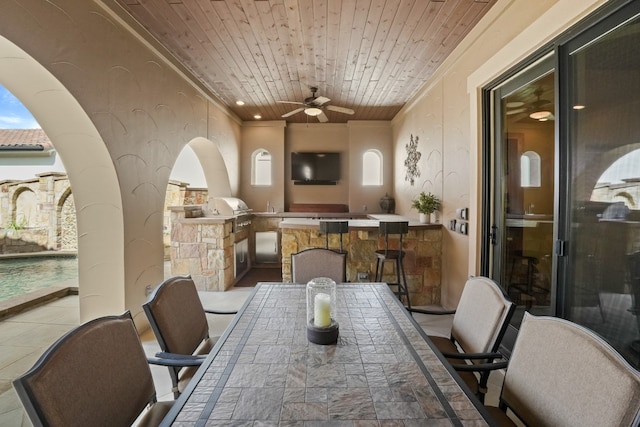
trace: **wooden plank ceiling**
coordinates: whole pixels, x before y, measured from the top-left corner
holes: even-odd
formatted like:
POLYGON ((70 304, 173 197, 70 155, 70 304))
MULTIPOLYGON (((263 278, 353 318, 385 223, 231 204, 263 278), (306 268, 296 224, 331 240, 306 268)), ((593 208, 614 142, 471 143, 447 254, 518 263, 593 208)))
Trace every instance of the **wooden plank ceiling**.
MULTIPOLYGON (((184 65, 214 95, 245 121, 255 120, 253 115, 260 114, 263 120, 283 120, 280 116, 304 105, 279 103, 275 101, 301 102, 311 95, 310 87, 318 87, 317 95, 331 99, 323 107, 330 105, 352 109, 356 112, 351 115, 323 109, 330 122, 338 123, 350 120, 390 120, 424 84, 430 76, 496 0, 117 0, 112 6, 119 13, 128 13, 184 65), (245 101, 243 106, 235 105, 238 100, 245 101)), ((289 122, 316 122, 318 118, 306 116, 302 111, 285 119, 289 122)))

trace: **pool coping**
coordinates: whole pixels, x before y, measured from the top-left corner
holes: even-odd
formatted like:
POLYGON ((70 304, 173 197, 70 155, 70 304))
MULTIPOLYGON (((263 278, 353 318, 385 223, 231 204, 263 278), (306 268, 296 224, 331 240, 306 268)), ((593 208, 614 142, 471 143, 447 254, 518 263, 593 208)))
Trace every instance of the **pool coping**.
MULTIPOLYGON (((78 286, 65 286, 67 287, 54 286, 45 288, 36 290, 22 295, 18 295, 5 300, 0 301, 0 320, 2 320, 39 305, 60 298, 70 295, 78 295, 78 286)), ((77 251, 44 251, 42 252, 0 254, 0 259, 50 257, 66 257, 77 256, 77 251)))
POLYGON ((73 250, 63 250, 59 251, 46 251, 36 252, 14 253, 10 253, 0 254, 0 259, 32 258, 47 257, 77 257, 77 251, 73 250))
POLYGON ((50 301, 56 299, 71 295, 78 295, 78 287, 57 287, 54 286, 33 291, 26 294, 16 296, 0 302, 0 320, 4 319, 36 306, 50 301))

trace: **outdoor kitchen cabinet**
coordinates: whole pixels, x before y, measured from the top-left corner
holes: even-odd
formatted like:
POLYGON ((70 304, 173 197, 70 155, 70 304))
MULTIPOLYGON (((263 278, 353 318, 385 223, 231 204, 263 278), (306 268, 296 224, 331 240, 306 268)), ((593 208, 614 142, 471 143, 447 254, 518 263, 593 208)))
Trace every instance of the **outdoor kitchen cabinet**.
POLYGON ((255 233, 255 262, 258 264, 265 264, 278 263, 280 262, 279 251, 279 239, 277 231, 259 231, 255 233))

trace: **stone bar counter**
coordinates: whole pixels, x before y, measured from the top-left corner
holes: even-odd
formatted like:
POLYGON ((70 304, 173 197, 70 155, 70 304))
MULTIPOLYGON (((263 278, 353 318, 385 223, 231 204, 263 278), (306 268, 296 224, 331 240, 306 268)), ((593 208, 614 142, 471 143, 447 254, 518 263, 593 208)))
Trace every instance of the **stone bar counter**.
POLYGON ((171 242, 170 251, 172 275, 191 275, 199 291, 224 291, 232 287, 234 283, 234 243, 241 238, 246 238, 246 235, 241 236, 233 232, 233 216, 202 217, 202 206, 177 206, 168 208, 171 213, 171 242))
MULTIPOLYGON (((440 304, 442 242, 442 224, 421 224, 415 220, 396 215, 379 215, 369 215, 368 219, 349 219, 349 233, 343 235, 343 250, 347 251, 347 281, 358 282, 358 273, 366 273, 368 278, 359 280, 366 282, 374 280, 376 261, 375 250, 384 248, 384 237, 378 234, 379 221, 409 221, 409 233, 403 237, 403 247, 405 251, 404 265, 412 305, 440 304)), ((281 236, 282 269, 283 281, 291 283, 291 255, 308 248, 325 247, 326 236, 319 232, 319 220, 306 218, 285 218, 279 224, 281 236)), ((383 281, 390 283, 396 283, 395 268, 393 262, 386 262, 383 281)), ((329 249, 339 250, 339 234, 330 234, 329 239, 329 249)), ((389 245, 397 247, 398 243, 396 235, 389 245)))

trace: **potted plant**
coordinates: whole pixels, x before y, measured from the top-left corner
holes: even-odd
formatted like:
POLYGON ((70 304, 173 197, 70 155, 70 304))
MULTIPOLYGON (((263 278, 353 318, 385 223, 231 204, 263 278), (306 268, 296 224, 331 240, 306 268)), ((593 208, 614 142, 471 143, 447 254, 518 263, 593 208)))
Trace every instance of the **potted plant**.
POLYGON ((415 208, 420 214, 420 223, 429 223, 430 215, 434 212, 439 209, 439 200, 436 196, 429 192, 430 193, 421 192, 412 202, 412 208, 415 208))

